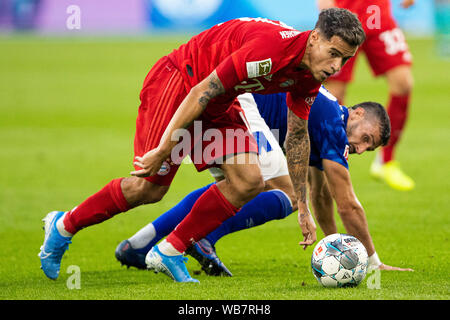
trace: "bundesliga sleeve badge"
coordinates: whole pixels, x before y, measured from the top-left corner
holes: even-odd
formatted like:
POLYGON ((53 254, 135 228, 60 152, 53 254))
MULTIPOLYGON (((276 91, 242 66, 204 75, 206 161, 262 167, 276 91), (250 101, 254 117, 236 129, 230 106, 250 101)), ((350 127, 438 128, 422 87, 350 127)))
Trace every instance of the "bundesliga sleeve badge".
POLYGON ((272 63, 271 58, 266 59, 258 61, 247 62, 246 65, 248 78, 253 78, 261 76, 264 76, 270 73, 272 67, 272 63))

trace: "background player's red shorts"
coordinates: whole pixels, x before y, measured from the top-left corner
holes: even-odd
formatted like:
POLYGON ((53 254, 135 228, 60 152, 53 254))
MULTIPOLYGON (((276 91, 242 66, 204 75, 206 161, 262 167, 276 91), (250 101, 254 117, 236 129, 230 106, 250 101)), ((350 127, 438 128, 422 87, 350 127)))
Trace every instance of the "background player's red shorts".
POLYGON ((402 31, 398 28, 393 20, 392 20, 390 24, 395 26, 393 28, 377 29, 366 31, 366 40, 360 48, 355 56, 349 60, 339 72, 329 78, 329 80, 333 80, 347 82, 351 81, 353 76, 353 70, 356 59, 359 52, 363 51, 375 76, 379 76, 396 67, 402 65, 411 65, 412 59, 409 49, 402 31))
MULTIPOLYGON (((157 147, 163 134, 174 114, 188 92, 181 74, 167 57, 163 57, 155 64, 146 77, 140 96, 141 101, 136 122, 136 131, 134 143, 134 156, 142 156, 147 152, 157 147)), ((227 110, 212 118, 206 116, 207 112, 198 119, 202 122, 197 121, 187 130, 190 134, 189 149, 194 157, 193 162, 199 172, 209 167, 218 165, 214 161, 233 154, 252 152, 257 153, 257 144, 244 122, 243 113, 236 99, 227 110), (211 139, 204 139, 205 132, 211 132, 213 136, 222 134, 223 140, 211 139), (231 139, 227 139, 227 130, 236 133, 231 139), (236 140, 241 141, 247 140, 247 143, 232 143, 236 140), (208 148, 213 142, 215 147, 208 148), (194 156, 200 154, 201 156, 194 156)), ((176 159, 166 159, 157 175, 145 178, 153 183, 160 185, 170 185, 180 165, 182 158, 176 156, 176 159)), ((136 170, 140 170, 140 167, 135 166, 136 170)), ((187 143, 183 138, 181 142, 187 143)), ((215 108, 211 104, 209 108, 215 108)))

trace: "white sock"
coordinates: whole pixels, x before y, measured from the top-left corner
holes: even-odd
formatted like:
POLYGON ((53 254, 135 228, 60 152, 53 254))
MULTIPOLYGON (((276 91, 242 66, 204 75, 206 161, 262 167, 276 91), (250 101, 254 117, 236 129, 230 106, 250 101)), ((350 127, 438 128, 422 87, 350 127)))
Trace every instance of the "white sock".
POLYGON ((138 232, 128 239, 133 249, 140 249, 144 247, 152 241, 156 235, 156 231, 152 223, 150 223, 144 227, 138 231, 138 232))
POLYGON ((68 212, 65 213, 59 218, 56 223, 56 227, 61 236, 66 237, 72 237, 73 235, 72 233, 68 232, 65 228, 63 221, 65 217, 68 212))
POLYGON ((165 238, 158 246, 159 249, 164 255, 171 256, 181 255, 182 253, 175 249, 172 244, 170 244, 165 238))

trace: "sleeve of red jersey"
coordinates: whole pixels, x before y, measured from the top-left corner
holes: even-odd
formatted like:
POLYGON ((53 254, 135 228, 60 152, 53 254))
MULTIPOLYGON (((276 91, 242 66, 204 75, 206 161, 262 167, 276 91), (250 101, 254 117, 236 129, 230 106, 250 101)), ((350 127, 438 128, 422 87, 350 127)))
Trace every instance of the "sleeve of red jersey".
POLYGON ((318 86, 304 92, 288 92, 286 98, 286 102, 289 109, 295 114, 302 119, 308 120, 311 107, 319 91, 320 85, 319 83, 318 86))

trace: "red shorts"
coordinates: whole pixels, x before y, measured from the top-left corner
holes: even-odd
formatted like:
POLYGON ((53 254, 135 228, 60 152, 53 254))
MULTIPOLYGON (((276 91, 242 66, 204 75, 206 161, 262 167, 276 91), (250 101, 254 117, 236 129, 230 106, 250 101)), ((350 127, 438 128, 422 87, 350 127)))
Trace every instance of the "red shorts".
MULTIPOLYGON (((170 185, 180 165, 183 158, 189 154, 198 171, 204 170, 210 167, 220 165, 223 159, 231 155, 250 152, 257 153, 258 151, 256 142, 245 124, 245 117, 236 99, 224 112, 211 117, 206 112, 187 130, 180 130, 181 141, 172 151, 171 157, 165 161, 157 175, 145 178, 153 183, 166 186, 170 185)), ((134 143, 134 156, 142 156, 147 152, 157 147, 165 130, 177 109, 190 90, 186 88, 181 74, 167 57, 163 57, 155 64, 146 77, 140 96, 141 101, 136 122, 136 131, 134 143)), ((211 104, 207 108, 215 108, 215 105, 211 104)), ((140 170, 140 167, 135 166, 136 170, 140 170)))
POLYGON ((345 82, 349 82, 352 80, 353 72, 353 68, 359 51, 363 51, 365 54, 374 75, 377 76, 381 75, 394 68, 401 65, 411 65, 412 59, 409 49, 402 31, 396 25, 394 28, 373 30, 366 32, 366 40, 360 48, 355 56, 348 61, 339 72, 329 78, 329 80, 333 80, 345 82))

